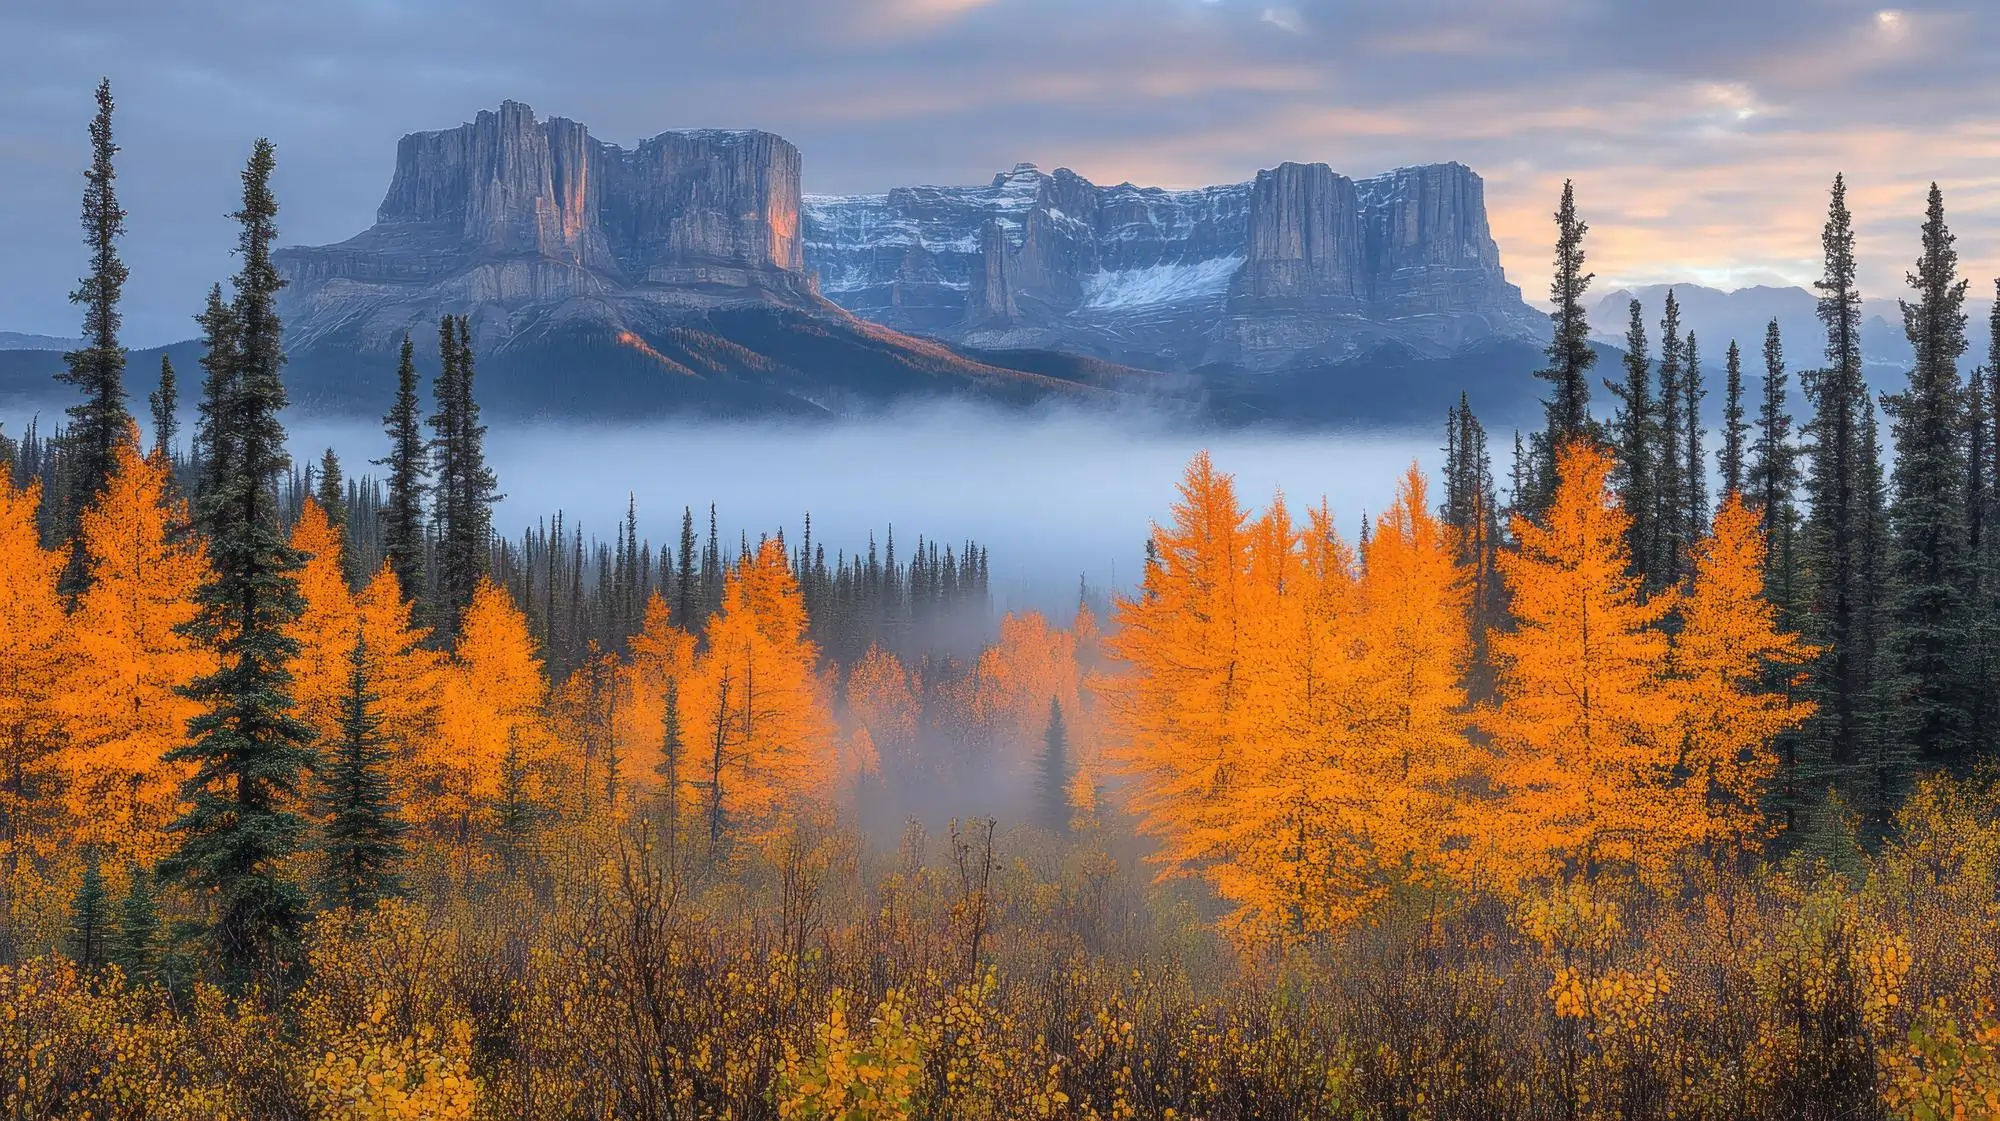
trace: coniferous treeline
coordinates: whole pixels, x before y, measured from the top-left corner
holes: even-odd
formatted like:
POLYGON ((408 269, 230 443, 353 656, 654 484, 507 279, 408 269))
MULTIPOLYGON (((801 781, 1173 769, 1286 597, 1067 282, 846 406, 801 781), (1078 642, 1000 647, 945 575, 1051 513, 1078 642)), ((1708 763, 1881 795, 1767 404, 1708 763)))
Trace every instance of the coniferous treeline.
MULTIPOLYGON (((1876 397, 1864 379, 1854 233, 1844 177, 1835 177, 1823 235, 1818 314, 1825 331, 1822 364, 1797 371, 1808 411, 1802 423, 1792 415, 1785 342, 1774 319, 1762 341, 1763 374, 1753 419, 1747 411, 1739 340, 1728 342, 1715 477, 1755 513, 1767 545, 1766 595, 1819 650, 1802 679, 1786 684, 1818 705, 1809 726, 1777 737, 1781 765, 1768 804, 1791 827, 1831 796, 1879 831, 1921 772, 1964 769, 1996 755, 1996 590, 2000 544, 1994 531, 2000 463, 2000 310, 1996 310, 1985 362, 1961 374, 1960 361, 1970 349, 1963 280, 1939 188, 1930 190, 1902 317, 1916 359, 1901 390, 1876 397), (1884 464, 1880 414, 1893 423, 1894 461, 1884 464)), ((1589 337, 1580 298, 1590 282, 1573 188, 1567 184, 1558 211, 1550 366, 1539 375, 1553 383, 1545 429, 1516 439, 1509 509, 1534 521, 1547 504, 1550 450, 1579 439, 1600 443, 1615 456, 1611 480, 1628 515, 1628 547, 1648 595, 1673 595, 1684 587, 1712 505, 1701 403, 1706 395, 1698 339, 1684 327, 1675 293, 1666 292, 1657 360, 1640 301, 1630 302, 1622 378, 1603 382, 1617 402, 1608 423, 1590 417, 1581 339, 1589 337)), ((1486 533, 1474 530, 1459 494, 1482 469, 1485 441, 1463 400, 1448 418, 1446 519, 1483 550, 1486 533)))

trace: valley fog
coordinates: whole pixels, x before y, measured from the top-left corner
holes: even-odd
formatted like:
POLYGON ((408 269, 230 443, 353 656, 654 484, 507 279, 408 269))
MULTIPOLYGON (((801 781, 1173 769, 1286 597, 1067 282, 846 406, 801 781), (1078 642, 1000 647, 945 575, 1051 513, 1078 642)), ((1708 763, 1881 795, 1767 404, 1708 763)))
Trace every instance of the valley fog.
MULTIPOLYGON (((630 495, 637 503, 640 533, 657 546, 677 540, 682 507, 695 508, 698 533, 706 534, 707 505, 714 502, 724 545, 780 530, 795 543, 807 513, 831 563, 837 550, 866 550, 871 530, 881 546, 889 526, 904 557, 918 535, 954 546, 971 537, 989 550, 996 607, 1066 610, 1074 604, 1079 575, 1095 588, 1124 588, 1137 581, 1150 521, 1167 517, 1184 464, 1206 446, 1220 469, 1235 474, 1243 503, 1256 508, 1281 489, 1296 512, 1325 496, 1350 539, 1364 514, 1385 507, 1399 474, 1413 460, 1433 471, 1441 460, 1438 433, 1195 431, 1126 418, 934 407, 878 418, 823 425, 668 420, 628 426, 494 421, 486 447, 505 497, 494 514, 495 531, 511 536, 559 509, 588 536, 613 539, 630 495)), ((294 454, 304 462, 331 445, 352 475, 376 471, 365 462, 383 454, 383 438, 372 424, 296 420, 290 427, 294 454)))
MULTIPOLYGON (((795 543, 807 513, 831 563, 837 551, 866 551, 871 530, 881 547, 891 526, 902 557, 920 535, 956 547, 970 537, 989 549, 995 607, 1068 611, 1082 576, 1093 589, 1128 589, 1139 575, 1149 523, 1167 518, 1181 472, 1197 450, 1209 449, 1218 468, 1234 475, 1243 504, 1256 509, 1281 490, 1298 515, 1324 497, 1348 539, 1391 499, 1398 475, 1414 460, 1431 473, 1442 463, 1440 431, 1355 429, 1319 432, 1195 429, 1131 415, 1001 411, 967 406, 933 406, 830 424, 670 419, 627 425, 490 418, 486 449, 505 496, 494 512, 494 531, 510 538, 559 510, 588 537, 614 540, 630 496, 636 502, 641 536, 658 546, 677 542, 683 506, 695 508, 698 534, 706 536, 708 504, 714 503, 724 545, 780 530, 795 543)), ((365 420, 288 416, 289 446, 301 468, 332 446, 350 478, 381 471, 368 463, 387 450, 380 426, 365 420)), ((64 400, 0 401, 0 431, 19 437, 33 419, 45 431, 63 422, 64 400)), ((193 417, 184 417, 182 446, 193 417)))

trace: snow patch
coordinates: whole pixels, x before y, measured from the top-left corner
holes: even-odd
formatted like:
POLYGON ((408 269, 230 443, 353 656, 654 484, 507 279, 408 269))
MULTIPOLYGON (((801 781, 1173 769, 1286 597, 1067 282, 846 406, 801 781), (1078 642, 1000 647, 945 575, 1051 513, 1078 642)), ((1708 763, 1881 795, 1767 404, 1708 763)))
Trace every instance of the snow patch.
POLYGON ((1126 270, 1098 272, 1085 281, 1084 306, 1096 309, 1134 308, 1193 301, 1221 296, 1245 260, 1242 254, 1188 263, 1173 263, 1126 270))

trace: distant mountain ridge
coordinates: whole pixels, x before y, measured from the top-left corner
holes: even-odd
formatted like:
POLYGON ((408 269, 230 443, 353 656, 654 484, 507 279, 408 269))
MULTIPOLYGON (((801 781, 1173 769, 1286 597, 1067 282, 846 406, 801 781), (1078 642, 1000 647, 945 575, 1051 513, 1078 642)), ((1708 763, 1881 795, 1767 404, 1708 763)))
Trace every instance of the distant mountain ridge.
POLYGON ((983 347, 1046 347, 1095 354, 1135 365, 1186 369, 1216 362, 1258 370, 1353 357, 1387 341, 1437 356, 1489 338, 1527 338, 1545 323, 1506 280, 1487 221, 1481 179, 1457 163, 1407 168, 1355 182, 1321 164, 1286 163, 1242 183, 1181 190, 1092 183, 1066 168, 1047 173, 1023 163, 980 187, 902 187, 881 195, 804 197, 804 256, 823 294, 856 314, 896 327, 983 347))
MULTIPOLYGON (((1788 367, 1794 370, 1816 368, 1824 362, 1825 331, 1817 316, 1817 294, 1804 287, 1755 286, 1726 291, 1694 284, 1660 284, 1608 292, 1589 309, 1592 337, 1623 349, 1630 299, 1639 298, 1656 357, 1666 291, 1674 289, 1685 329, 1694 330, 1701 341, 1704 366, 1719 368, 1729 340, 1735 339, 1744 351, 1746 369, 1761 374, 1763 346, 1769 321, 1778 320, 1788 367)), ((1878 388, 1898 388, 1915 357, 1904 333, 1900 306, 1895 298, 1864 298, 1861 336, 1865 373, 1878 388)), ((1993 300, 1976 298, 1967 300, 1968 330, 1973 345, 1961 364, 1963 370, 1987 361, 1985 341, 1993 300)))

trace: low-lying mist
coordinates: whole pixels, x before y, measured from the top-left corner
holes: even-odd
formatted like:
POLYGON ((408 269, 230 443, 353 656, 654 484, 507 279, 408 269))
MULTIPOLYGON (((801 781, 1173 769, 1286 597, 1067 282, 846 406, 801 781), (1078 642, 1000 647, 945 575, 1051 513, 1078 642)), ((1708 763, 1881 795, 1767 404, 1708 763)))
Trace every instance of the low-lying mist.
MULTIPOLYGON (((684 419, 617 425, 493 419, 486 448, 505 497, 494 514, 495 531, 511 537, 558 510, 587 536, 613 539, 630 497, 636 501, 641 535, 659 546, 677 541, 683 507, 692 507, 703 536, 712 502, 725 545, 781 530, 794 542, 808 513, 831 562, 837 550, 865 551, 872 531, 881 547, 891 526, 904 557, 918 535, 954 546, 971 537, 989 550, 996 609, 1069 610, 1081 576, 1094 588, 1123 589, 1137 581, 1150 522, 1167 518, 1181 472, 1192 455, 1207 447, 1219 469, 1235 474, 1242 501, 1255 508, 1281 490, 1297 511, 1326 497, 1344 534, 1354 534, 1364 514, 1384 508, 1400 473, 1414 460, 1431 470, 1439 464, 1440 431, 1200 429, 1142 416, 1056 411, 1020 412, 965 405, 926 405, 871 418, 828 424, 684 419)), ((386 451, 380 426, 358 418, 290 417, 292 451, 303 465, 333 447, 351 478, 380 471, 368 463, 386 451)), ((17 437, 37 417, 44 431, 62 422, 63 400, 0 401, 0 430, 17 437)))
MULTIPOLYGON (((588 535, 611 539, 631 497, 637 504, 640 532, 657 546, 677 539, 683 507, 694 507, 699 532, 705 535, 708 504, 714 503, 725 545, 782 529, 794 543, 809 512, 815 541, 851 553, 894 528, 900 556, 919 535, 955 546, 970 537, 989 549, 996 607, 1073 607, 1079 576, 1095 587, 1122 588, 1137 580, 1150 521, 1167 518, 1177 480, 1191 455, 1208 447, 1218 467, 1235 475, 1245 505, 1259 506, 1281 489, 1297 510, 1326 496, 1346 534, 1358 529, 1362 512, 1383 509, 1401 472, 1414 459, 1431 469, 1440 458, 1438 433, 1197 431, 1124 417, 931 406, 867 420, 810 426, 771 422, 660 421, 624 426, 496 422, 489 427, 487 450, 505 496, 494 517, 496 531, 510 535, 559 509, 588 535)), ((299 420, 291 428, 294 452, 304 459, 331 445, 354 476, 382 453, 383 439, 375 425, 299 420)))

